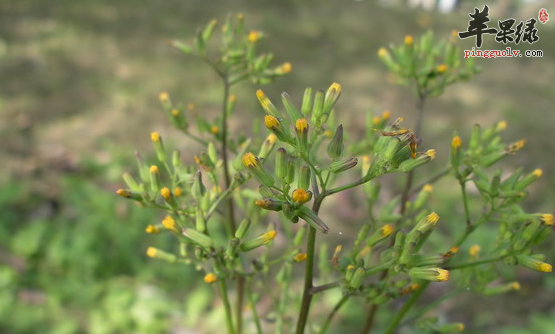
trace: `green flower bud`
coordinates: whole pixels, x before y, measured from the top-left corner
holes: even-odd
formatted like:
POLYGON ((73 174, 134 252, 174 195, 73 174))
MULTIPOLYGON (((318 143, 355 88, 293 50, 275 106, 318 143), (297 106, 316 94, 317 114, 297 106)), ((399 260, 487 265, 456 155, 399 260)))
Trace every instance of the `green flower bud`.
POLYGON ((519 181, 516 184, 514 188, 516 190, 522 190, 532 183, 537 180, 543 175, 543 171, 540 169, 535 169, 533 172, 527 175, 519 181))
POLYGON ((301 112, 293 105, 288 94, 284 92, 281 96, 282 98, 282 102, 291 120, 294 120, 303 118, 303 116, 301 112))
POLYGON ((235 237, 239 239, 240 239, 244 238, 250 226, 251 222, 251 220, 247 218, 246 218, 242 220, 237 229, 235 233, 235 237))
POLYGON ((274 193, 272 189, 263 185, 260 185, 259 188, 259 193, 264 197, 266 197, 270 198, 275 197, 276 194, 274 193))
POLYGON ((416 168, 421 166, 429 162, 434 159, 435 159, 436 153, 435 149, 431 149, 420 155, 414 159, 409 159, 404 161, 399 165, 398 170, 402 172, 409 172, 416 168))
POLYGON ((267 210, 276 211, 281 211, 283 207, 284 203, 281 201, 271 198, 264 198, 262 199, 256 200, 255 203, 256 205, 267 210))
POLYGON ((313 92, 312 88, 306 88, 304 93, 302 102, 301 111, 304 116, 307 116, 310 112, 311 107, 313 102, 312 100, 313 96, 313 92))
POLYGON ((207 235, 195 230, 196 229, 188 228, 183 228, 183 230, 182 234, 193 242, 206 249, 212 248, 213 244, 213 240, 207 235))
POLYGON ((452 140, 451 147, 450 159, 451 165, 455 170, 458 170, 458 166, 459 167, 463 157, 462 150, 461 151, 462 142, 461 138, 457 135, 455 135, 452 140))
POLYGON ((449 278, 449 271, 440 268, 430 267, 416 267, 409 270, 409 276, 413 279, 420 279, 438 282, 443 281, 447 281, 449 278))
POLYGON ((327 226, 312 210, 305 206, 301 206, 299 210, 299 217, 305 220, 311 227, 316 229, 323 233, 328 233, 329 229, 327 226))
POLYGON ((287 165, 287 177, 285 181, 288 185, 289 184, 293 183, 295 179, 296 169, 295 162, 293 161, 289 161, 287 165))
POLYGON ((195 174, 191 188, 191 193, 194 198, 198 201, 200 201, 206 192, 206 189, 203 183, 202 178, 202 174, 200 170, 195 173, 195 174))
POLYGON ((286 149, 282 147, 281 147, 276 150, 275 164, 275 173, 277 177, 283 181, 287 176, 287 164, 288 162, 286 149))
POLYGON ((272 103, 262 90, 257 90, 256 95, 261 105, 265 111, 276 118, 280 117, 280 113, 278 110, 272 103))
POLYGON ((243 164, 249 171, 253 173, 256 178, 263 184, 269 187, 274 186, 274 181, 272 177, 265 171, 260 163, 260 160, 251 153, 244 154, 242 160, 243 164))
POLYGON ((358 162, 358 158, 350 157, 352 158, 347 158, 342 160, 331 163, 330 167, 330 171, 333 173, 340 173, 356 166, 358 162))
MULTIPOLYGON (((530 256, 522 254, 516 254, 515 256, 517 259, 519 264, 536 271, 549 273, 547 272, 552 272, 552 265, 544 262, 541 260, 533 256, 530 256)), ((540 257, 543 258, 543 256, 540 257)))
POLYGON ((304 164, 299 167, 298 186, 298 188, 306 190, 308 190, 310 186, 311 176, 311 171, 309 166, 305 164, 304 164))
POLYGON ((137 201, 141 201, 143 200, 142 196, 138 193, 123 189, 119 189, 115 192, 120 196, 126 198, 132 199, 137 201))
POLYGON ((318 90, 316 93, 314 100, 314 103, 312 111, 312 122, 317 125, 322 123, 319 123, 321 117, 322 117, 324 105, 324 97, 325 99, 324 93, 322 90, 318 90))
POLYGON ((450 323, 452 324, 448 324, 440 326, 434 329, 439 333, 448 333, 463 332, 465 328, 465 327, 463 323, 450 323))
POLYGON ((226 253, 227 257, 233 259, 237 257, 237 251, 239 247, 240 241, 238 238, 231 238, 226 249, 226 253))
POLYGON ((196 211, 196 230, 204 233, 206 230, 206 223, 204 214, 201 209, 202 208, 197 207, 195 211, 196 211))
POLYGON ((343 139, 343 126, 339 125, 337 128, 335 133, 327 148, 327 152, 330 158, 335 159, 340 157, 343 153, 344 148, 343 139))
POLYGON ((269 154, 273 149, 275 145, 277 139, 276 135, 272 134, 270 134, 263 143, 261 147, 260 151, 258 155, 260 159, 266 159, 269 154))
POLYGON ((371 247, 375 246, 376 244, 385 239, 394 232, 394 228, 391 224, 386 224, 377 230, 366 240, 366 244, 371 247))
POLYGON ((354 289, 358 289, 360 287, 365 276, 365 272, 364 268, 360 267, 358 268, 357 268, 349 282, 350 287, 354 289))
POLYGON ((322 119, 322 123, 326 122, 328 117, 341 94, 341 85, 337 83, 333 83, 328 89, 325 95, 323 109, 323 113, 325 116, 323 120, 322 119))
POLYGON ((127 186, 133 191, 140 192, 141 190, 141 188, 136 181, 132 175, 126 172, 124 172, 122 177, 127 186))
POLYGON ((246 252, 250 251, 256 248, 260 247, 269 243, 276 237, 277 233, 275 230, 271 230, 254 239, 252 239, 241 244, 240 247, 241 251, 246 252))
POLYGON ((147 250, 147 254, 150 258, 154 258, 163 260, 172 263, 174 263, 177 259, 176 255, 169 253, 168 253, 157 248, 151 247, 150 246, 147 250))
POLYGON ((158 192, 161 188, 161 183, 159 170, 157 166, 156 165, 152 165, 149 169, 150 175, 151 185, 151 189, 156 192, 158 192))
POLYGON ((202 39, 205 41, 209 40, 211 38, 215 28, 216 27, 218 23, 216 19, 212 19, 207 25, 202 32, 202 39))
POLYGON ((283 126, 281 121, 279 117, 275 117, 272 115, 266 115, 264 118, 264 122, 266 127, 276 135, 280 140, 284 142, 290 143, 294 142, 291 136, 287 127, 283 126))
POLYGON ((501 285, 499 285, 491 287, 486 287, 482 292, 483 294, 488 296, 505 293, 513 291, 519 291, 521 287, 519 282, 512 282, 501 285))
POLYGON ((166 160, 166 156, 164 147, 162 139, 158 132, 152 132, 151 135, 151 141, 153 142, 157 156, 157 157, 160 162, 164 162, 166 160))
POLYGON ((208 155, 211 161, 215 163, 218 161, 217 151, 215 146, 213 142, 209 142, 208 145, 207 149, 208 155))
POLYGON ((470 139, 469 145, 469 149, 473 151, 477 149, 477 148, 480 143, 481 132, 481 128, 479 124, 475 124, 473 128, 472 133, 470 139))
POLYGON ((407 263, 412 267, 438 266, 443 263, 445 259, 443 255, 428 255, 414 254, 407 263))
POLYGON ((178 167, 181 166, 181 156, 180 151, 176 150, 172 152, 172 164, 174 167, 178 167))
POLYGON ((307 154, 308 150, 308 134, 309 126, 305 118, 301 118, 296 120, 295 124, 296 136, 296 140, 297 150, 302 154, 307 154))

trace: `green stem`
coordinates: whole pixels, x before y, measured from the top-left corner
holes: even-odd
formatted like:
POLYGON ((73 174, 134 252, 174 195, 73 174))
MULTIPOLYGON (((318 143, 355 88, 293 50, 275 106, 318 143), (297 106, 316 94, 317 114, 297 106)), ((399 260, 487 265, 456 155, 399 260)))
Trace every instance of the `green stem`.
POLYGON ((430 282, 428 281, 422 284, 411 296, 409 299, 403 306, 395 315, 389 326, 387 328, 384 334, 393 334, 397 328, 398 325, 405 315, 417 300, 424 291, 430 282))
POLYGON ((451 265, 452 266, 445 266, 444 268, 449 270, 465 268, 469 267, 483 264, 487 263, 496 262, 503 259, 511 254, 506 254, 508 255, 503 255, 486 259, 464 263, 451 265))
POLYGON ((339 301, 332 310, 331 312, 326 319, 326 320, 319 333, 320 334, 325 334, 327 331, 332 320, 335 315, 348 299, 350 295, 344 295, 339 301))
POLYGON ((334 188, 327 190, 326 190, 324 194, 327 196, 343 191, 349 189, 353 188, 362 184, 369 181, 368 179, 364 178, 361 179, 348 184, 334 188))
POLYGON ((224 304, 225 315, 226 319, 226 325, 228 334, 236 334, 233 324, 231 307, 229 301, 227 293, 227 288, 225 282, 222 278, 219 282, 222 300, 224 304))
POLYGON ((471 222, 469 209, 466 191, 465 184, 466 183, 462 180, 459 181, 460 184, 463 202, 464 204, 465 219, 466 219, 467 226, 471 226, 472 224, 471 222))
POLYGON ((263 334, 263 333, 259 317, 256 309, 256 305, 252 291, 252 280, 250 280, 250 284, 248 284, 247 291, 247 296, 249 304, 249 306, 252 312, 254 322, 257 330, 257 334, 263 334))
POLYGON ((315 242, 316 236, 316 231, 313 227, 309 226, 309 232, 307 240, 307 257, 305 269, 304 287, 303 292, 301 305, 299 317, 296 330, 296 334, 303 334, 306 324, 308 316, 312 295, 309 291, 312 289, 313 281, 314 257, 315 242))

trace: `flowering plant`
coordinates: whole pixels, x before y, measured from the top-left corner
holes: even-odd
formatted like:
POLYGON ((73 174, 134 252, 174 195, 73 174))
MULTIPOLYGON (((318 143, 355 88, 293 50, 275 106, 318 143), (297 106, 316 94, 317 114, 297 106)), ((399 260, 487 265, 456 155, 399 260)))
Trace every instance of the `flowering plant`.
MULTIPOLYGON (((414 83, 417 99, 416 127, 414 131, 404 127, 402 118, 392 119, 389 112, 367 116, 366 131, 358 138, 336 122, 335 110, 343 87, 335 82, 325 90, 305 89, 301 103, 296 104, 286 92, 281 95, 282 107, 278 108, 262 90, 255 91, 265 116, 260 118, 270 133, 262 138, 244 136, 230 137, 227 119, 234 115, 237 98, 230 93, 236 85, 248 80, 258 85, 267 84, 292 70, 289 62, 272 68, 272 54, 257 54, 258 41, 265 36, 259 31, 245 31, 243 15, 239 14, 223 22, 220 47, 215 56, 209 46, 218 22, 214 20, 198 33, 193 47, 181 41, 172 42, 173 47, 208 64, 223 82, 223 101, 220 116, 213 121, 192 113, 165 93, 160 93, 160 101, 172 124, 204 148, 194 156, 194 164, 184 164, 179 151, 168 152, 159 133, 154 131, 151 136, 157 160, 149 166, 138 154, 138 178, 124 173, 125 189, 119 189, 116 194, 167 213, 160 223, 147 226, 146 232, 152 234, 170 233, 180 246, 178 252, 148 247, 147 256, 177 264, 192 265, 204 274, 204 281, 217 287, 224 309, 227 332, 233 334, 246 332, 305 333, 313 300, 329 289, 341 289, 343 295, 325 319, 310 322, 311 332, 326 333, 338 310, 350 299, 368 305, 368 315, 361 327, 364 334, 372 328, 378 307, 392 300, 409 298, 385 326, 385 333, 393 333, 430 283, 448 281, 453 271, 461 271, 456 280, 487 295, 519 290, 518 282, 499 283, 486 271, 476 271, 477 266, 520 265, 541 272, 551 272, 551 266, 532 250, 549 236, 555 223, 551 214, 526 213, 519 204, 527 195, 526 188, 541 176, 541 171, 490 172, 490 166, 523 148, 524 140, 505 145, 499 135, 507 125, 504 121, 484 128, 476 125, 467 141, 454 134, 446 169, 418 186, 413 186, 414 172, 436 158, 435 149, 419 147, 425 101, 442 93, 447 86, 471 77, 478 71, 472 63, 461 64, 454 40, 435 43, 430 32, 417 41, 407 35, 402 46, 378 50, 379 57, 403 84, 414 83), (355 187, 362 187, 369 215, 350 245, 328 245, 324 241, 316 251, 316 238, 334 229, 319 213, 326 199, 355 187), (461 193, 465 216, 460 222, 466 227, 461 234, 439 229, 440 216, 430 208, 433 181, 450 176, 461 193), (485 252, 475 244, 466 255, 458 252, 475 230, 486 224, 496 224, 500 229, 485 252), (381 189, 381 176, 391 173, 407 175, 404 190, 387 201, 381 189), (483 205, 477 212, 469 205, 468 185, 476 187, 483 205), (434 233, 452 244, 441 250, 429 240, 434 233), (304 278, 301 290, 297 292, 295 273, 304 266, 304 278), (259 302, 271 302, 271 310, 260 314, 259 302), (246 302, 252 314, 247 318, 243 313, 246 302), (345 183, 343 179, 357 175, 354 180, 345 183), (191 129, 194 120, 198 129, 191 129)), ((441 333, 463 331, 464 324, 423 317, 425 309, 416 313, 417 326, 441 333)))

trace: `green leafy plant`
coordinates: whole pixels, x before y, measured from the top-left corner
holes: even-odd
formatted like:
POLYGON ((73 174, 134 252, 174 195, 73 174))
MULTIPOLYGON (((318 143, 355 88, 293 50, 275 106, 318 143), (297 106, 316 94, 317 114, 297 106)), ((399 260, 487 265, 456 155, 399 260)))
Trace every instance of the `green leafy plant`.
MULTIPOLYGON (((526 188, 541 176, 541 169, 531 172, 490 170, 497 162, 521 149, 525 141, 504 144, 500 134, 506 126, 505 121, 483 128, 476 125, 467 141, 454 134, 446 169, 420 186, 413 187, 414 171, 436 158, 435 149, 420 149, 419 143, 426 99, 440 95, 448 85, 470 77, 478 71, 472 64, 457 59, 458 49, 453 40, 435 42, 430 32, 417 41, 408 35, 402 46, 379 50, 378 55, 403 84, 413 83, 417 98, 417 125, 414 131, 403 127, 401 117, 391 121, 389 112, 374 116, 369 112, 365 132, 359 137, 336 122, 336 106, 341 94, 341 85, 334 83, 325 90, 305 89, 301 103, 296 104, 286 92, 281 95, 282 107, 277 107, 261 89, 255 92, 264 112, 263 121, 270 134, 266 137, 229 136, 228 119, 234 115, 237 98, 230 93, 236 85, 248 80, 256 84, 266 84, 292 70, 289 63, 271 68, 272 54, 257 54, 258 42, 264 33, 245 30, 243 15, 224 21, 218 51, 211 48, 217 21, 212 21, 198 33, 194 47, 180 41, 171 42, 174 47, 207 63, 223 82, 223 101, 220 116, 213 121, 192 112, 165 93, 160 94, 160 101, 172 124, 204 147, 194 157, 195 164, 184 164, 179 151, 168 152, 159 132, 151 133, 157 161, 149 165, 138 156, 139 178, 124 174, 127 189, 119 189, 117 193, 144 206, 166 212, 164 220, 145 229, 148 234, 172 234, 180 247, 178 252, 149 247, 148 256, 178 265, 190 265, 203 272, 205 282, 218 287, 224 311, 227 332, 233 334, 246 332, 305 333, 314 298, 331 289, 341 289, 343 295, 326 318, 310 320, 311 332, 326 333, 339 309, 350 299, 369 306, 367 318, 360 326, 365 334, 372 328, 378 307, 396 299, 406 299, 402 307, 385 326, 385 333, 394 333, 429 284, 455 278, 456 284, 473 286, 473 290, 489 295, 518 290, 518 282, 499 283, 493 270, 475 270, 478 266, 519 265, 541 272, 551 272, 551 265, 532 249, 549 237, 555 223, 551 214, 526 213, 520 204, 527 195, 526 188), (325 242, 316 251, 316 239, 333 229, 320 215, 320 209, 329 197, 362 186, 368 209, 367 222, 358 227, 358 232, 351 245, 336 245, 333 253, 325 242), (440 216, 430 208, 433 181, 449 176, 460 192, 465 215, 460 219, 465 229, 440 229, 440 216), (459 252, 476 230, 485 225, 496 225, 500 230, 483 251, 475 244, 466 256, 459 252), (387 195, 381 191, 382 175, 393 173, 399 177, 406 173, 406 184, 402 192, 386 200, 387 195), (474 185, 479 193, 480 208, 470 207, 468 185, 474 185), (259 313, 258 302, 270 302, 272 310, 259 313), (303 285, 298 287, 295 272, 302 269, 304 273, 303 285), (251 311, 248 324, 243 322, 245 303, 251 311), (433 237, 439 237, 450 245, 440 249, 433 237)), ((447 298, 442 298, 412 315, 418 327, 428 331, 442 333, 462 331, 465 325, 421 316, 447 298)))

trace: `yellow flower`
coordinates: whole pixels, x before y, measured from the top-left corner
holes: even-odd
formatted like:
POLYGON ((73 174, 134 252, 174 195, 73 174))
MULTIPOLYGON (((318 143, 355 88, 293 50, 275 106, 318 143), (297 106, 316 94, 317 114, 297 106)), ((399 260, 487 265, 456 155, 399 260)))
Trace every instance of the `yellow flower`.
POLYGON ((147 256, 152 257, 150 258, 154 258, 155 257, 157 252, 158 252, 158 249, 157 249, 153 247, 149 247, 147 250, 147 256))
POLYGON ((507 122, 503 120, 504 121, 501 121, 497 124, 496 129, 498 131, 502 131, 506 129, 507 127, 507 122))
POLYGON ((388 51, 384 48, 383 47, 378 50, 378 56, 381 58, 386 57, 388 55, 388 51))
POLYGON ((436 158, 436 153, 435 149, 430 149, 425 152, 425 155, 429 156, 431 159, 432 160, 436 158))
POLYGON ((440 218, 438 214, 434 212, 432 212, 426 217, 426 221, 435 225, 439 220, 440 218))
POLYGON ((301 262, 307 259, 307 254, 305 253, 299 253, 295 255, 293 259, 294 259, 295 262, 301 262))
POLYGON ((461 138, 457 135, 452 139, 452 148, 455 149, 460 148, 462 146, 462 142, 461 138))
POLYGON ((270 115, 266 115, 264 118, 264 120, 265 124, 268 129, 274 129, 279 127, 280 125, 280 124, 279 120, 275 117, 270 115))
POLYGON ((538 265, 538 271, 545 272, 552 272, 552 265, 548 263, 542 262, 542 263, 538 265))
POLYGON ((160 138, 160 137, 159 133, 155 131, 151 133, 151 141, 157 143, 155 142, 159 142, 160 138))
POLYGON ((379 124, 381 119, 379 118, 381 117, 375 116, 374 116, 372 120, 372 123, 375 125, 379 124))
POLYGON ((292 68, 292 67, 291 63, 287 62, 282 65, 281 66, 281 72, 285 74, 291 72, 292 68))
POLYGON ((427 185, 424 185, 423 190, 424 192, 431 193, 433 190, 433 186, 429 184, 425 184, 427 185))
POLYGON ((310 199, 310 194, 303 189, 301 188, 294 190, 292 194, 293 201, 294 201, 298 203, 305 203, 309 201, 310 199))
POLYGON ((159 98, 161 102, 165 102, 169 100, 169 96, 167 92, 163 92, 159 94, 159 98))
POLYGON ((204 280, 205 283, 209 283, 210 284, 216 282, 217 278, 217 276, 213 273, 209 273, 205 275, 203 280, 204 280))
POLYGON ((171 196, 171 191, 166 187, 165 187, 161 189, 161 194, 164 199, 169 200, 171 196))
POLYGON ((441 74, 445 73, 447 71, 448 67, 446 64, 442 64, 437 67, 437 72, 441 74))
POLYGON ((146 233, 151 234, 158 234, 160 231, 156 226, 152 225, 148 225, 145 230, 146 233))
POLYGON ((211 128, 211 133, 214 134, 218 134, 220 131, 219 127, 215 125, 214 124, 211 128))
POLYGON ((175 116, 179 116, 179 110, 177 109, 172 109, 171 112, 172 115, 175 116))
POLYGON ((268 243, 274 239, 277 235, 277 231, 275 230, 270 230, 262 235, 262 240, 263 238, 264 243, 268 243))
POLYGON ((189 111, 190 110, 194 110, 195 108, 194 104, 192 103, 188 103, 187 107, 189 111))
POLYGON ((174 190, 174 194, 177 198, 178 197, 182 195, 182 189, 180 187, 176 187, 174 190))
POLYGON ((155 165, 151 165, 153 166, 150 166, 149 170, 151 174, 155 174, 159 173, 159 170, 157 166, 155 165))
POLYGON ((520 290, 521 286, 520 283, 515 281, 515 282, 510 283, 511 288, 516 291, 520 290))
POLYGON ((250 31, 248 35, 248 41, 251 43, 255 43, 259 38, 259 32, 255 31, 250 31))
POLYGON ((387 224, 383 226, 382 225, 381 230, 382 236, 388 236, 394 231, 394 227, 392 225, 388 224, 387 224))
POLYGON ((447 281, 449 278, 449 271, 444 269, 437 269, 437 275, 435 278, 440 281, 447 281))
POLYGON ((390 118, 390 111, 386 110, 382 112, 381 118, 384 120, 386 120, 390 118))
POLYGON ((308 129, 308 124, 305 118, 300 118, 302 119, 297 119, 295 125, 295 129, 296 127, 297 132, 302 133, 308 129))
POLYGON ((479 245, 475 244, 470 247, 469 252, 470 256, 475 257, 478 255, 481 249, 481 247, 479 245))
POLYGON ((244 154, 242 158, 243 165, 247 168, 254 168, 258 166, 258 162, 256 158, 253 153, 247 152, 249 153, 244 154))
POLYGON ((412 45, 414 41, 413 37, 410 35, 406 35, 404 39, 404 43, 408 46, 412 45))
POLYGON ((128 198, 129 196, 130 198, 131 194, 128 190, 121 189, 119 189, 116 191, 117 195, 128 198))
POLYGON ((536 169, 533 171, 533 175, 539 178, 540 177, 544 174, 543 173, 542 169, 536 169))
POLYGON ((171 216, 167 215, 162 222, 162 225, 167 229, 178 233, 177 224, 174 219, 171 216))
POLYGON ((342 86, 338 83, 334 82, 328 89, 329 92, 330 90, 330 93, 333 89, 334 90, 339 94, 341 93, 342 86))

